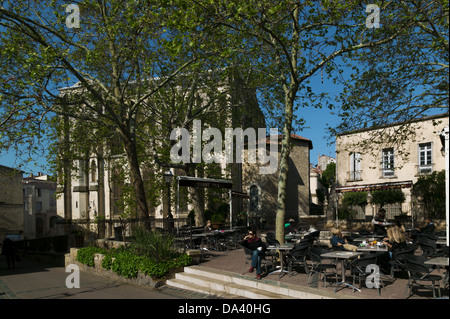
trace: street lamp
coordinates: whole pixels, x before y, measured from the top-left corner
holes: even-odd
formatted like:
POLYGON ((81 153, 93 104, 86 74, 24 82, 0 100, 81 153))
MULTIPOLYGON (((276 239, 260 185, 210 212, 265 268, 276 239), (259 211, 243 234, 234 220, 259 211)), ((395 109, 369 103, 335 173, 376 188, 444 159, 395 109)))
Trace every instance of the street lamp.
POLYGON ((171 171, 169 170, 164 173, 164 179, 167 186, 168 201, 168 213, 167 217, 169 222, 168 224, 168 228, 172 230, 173 216, 171 213, 171 194, 170 187, 172 183, 174 177, 171 171))
POLYGON ((449 212, 449 126, 447 125, 440 134, 441 144, 442 142, 442 147, 441 152, 445 159, 446 166, 445 170, 445 174, 446 196, 446 244, 448 247, 449 243, 449 223, 450 219, 449 212))

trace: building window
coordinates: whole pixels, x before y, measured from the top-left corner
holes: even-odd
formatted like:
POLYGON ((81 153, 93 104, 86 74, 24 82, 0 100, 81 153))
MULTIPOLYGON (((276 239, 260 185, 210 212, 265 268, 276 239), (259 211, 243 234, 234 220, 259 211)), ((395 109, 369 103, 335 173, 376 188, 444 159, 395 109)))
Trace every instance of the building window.
POLYGON ((257 186, 256 185, 252 185, 250 188, 250 211, 258 211, 259 203, 259 190, 257 186))
POLYGON ((394 175, 394 148, 387 148, 382 150, 382 176, 385 177, 393 177, 394 175))
POLYGON ((37 212, 42 212, 42 202, 38 201, 36 203, 36 208, 37 212))
POLYGON ((419 164, 418 173, 421 174, 430 174, 432 171, 432 142, 428 143, 419 144, 419 164))
POLYGON ((91 162, 90 172, 91 170, 91 181, 92 183, 96 183, 97 181, 97 168, 96 163, 93 159, 91 162))
POLYGON ((361 180, 361 154, 359 153, 351 153, 350 156, 350 166, 349 177, 349 181, 356 181, 361 180))

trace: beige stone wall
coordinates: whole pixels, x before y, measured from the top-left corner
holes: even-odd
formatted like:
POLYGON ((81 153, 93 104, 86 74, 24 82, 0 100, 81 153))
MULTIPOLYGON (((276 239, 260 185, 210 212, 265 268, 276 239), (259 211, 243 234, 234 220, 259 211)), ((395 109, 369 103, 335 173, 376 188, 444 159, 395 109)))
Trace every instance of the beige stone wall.
MULTIPOLYGON (((285 215, 286 221, 293 217, 297 222, 302 217, 309 216, 310 208, 309 149, 309 142, 295 139, 294 138, 289 160, 289 169, 287 182, 286 203, 286 211, 285 215)), ((242 170, 243 181, 242 184, 243 192, 250 193, 250 186, 255 185, 259 188, 260 204, 257 211, 266 221, 268 225, 274 225, 277 206, 278 182, 278 171, 273 174, 260 174, 259 166, 254 164, 250 165, 244 162, 242 170)), ((278 160, 281 155, 278 153, 278 160)), ((278 147, 278 152, 282 149, 278 147)))
MULTIPOLYGON (((388 136, 399 130, 400 126, 387 127, 382 130, 367 130, 344 135, 338 136, 336 140, 337 180, 337 186, 351 186, 395 182, 411 181, 415 183, 419 177, 425 174, 419 170, 419 145, 425 143, 431 143, 432 153, 432 160, 431 171, 440 171, 445 169, 445 159, 441 153, 442 146, 439 134, 449 122, 449 118, 445 116, 430 119, 412 123, 406 140, 398 141, 386 142, 388 136), (394 172, 392 176, 384 176, 382 168, 382 150, 388 148, 394 148, 394 172), (351 153, 356 152, 360 154, 360 172, 352 175, 351 153), (364 148, 359 144, 364 141, 368 142, 369 147, 364 148)), ((403 188, 406 197, 406 201, 401 208, 403 212, 411 213, 411 197, 409 188, 403 188)), ((366 215, 372 215, 372 207, 366 207, 366 215)))
POLYGON ((14 233, 23 232, 23 204, 22 181, 22 172, 0 165, 0 227, 1 235, 10 232, 14 233))

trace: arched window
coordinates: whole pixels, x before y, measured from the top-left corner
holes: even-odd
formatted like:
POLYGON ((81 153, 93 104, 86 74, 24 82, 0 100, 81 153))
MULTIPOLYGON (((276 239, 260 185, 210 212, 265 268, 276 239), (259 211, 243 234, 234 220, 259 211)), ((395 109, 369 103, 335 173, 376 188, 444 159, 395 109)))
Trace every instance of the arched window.
POLYGON ((256 185, 252 185, 250 188, 250 211, 257 211, 259 207, 259 199, 260 201, 259 194, 259 190, 257 186, 256 185))

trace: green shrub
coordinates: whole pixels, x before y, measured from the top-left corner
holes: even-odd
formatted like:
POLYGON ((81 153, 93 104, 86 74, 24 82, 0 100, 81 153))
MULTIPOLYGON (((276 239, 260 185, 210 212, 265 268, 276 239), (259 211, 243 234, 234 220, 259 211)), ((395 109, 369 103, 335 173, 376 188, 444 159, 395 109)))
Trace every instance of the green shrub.
POLYGON ((133 230, 133 234, 134 238, 131 247, 137 255, 145 256, 158 262, 160 262, 171 259, 178 256, 180 254, 173 247, 174 240, 174 236, 170 234, 165 234, 158 232, 149 231, 142 227, 138 227, 133 230))
POLYGON ((106 269, 110 269, 114 272, 124 277, 129 278, 136 277, 139 272, 147 275, 153 278, 163 278, 171 269, 189 265, 192 261, 191 257, 185 254, 181 255, 177 258, 161 262, 157 262, 153 259, 147 257, 134 254, 132 250, 126 249, 116 250, 107 253, 101 266, 106 269))
POLYGON ((98 247, 92 246, 88 246, 90 247, 85 247, 81 248, 78 250, 76 260, 81 263, 89 266, 92 267, 94 266, 94 256, 97 252, 102 254, 106 253, 106 250, 98 247))

